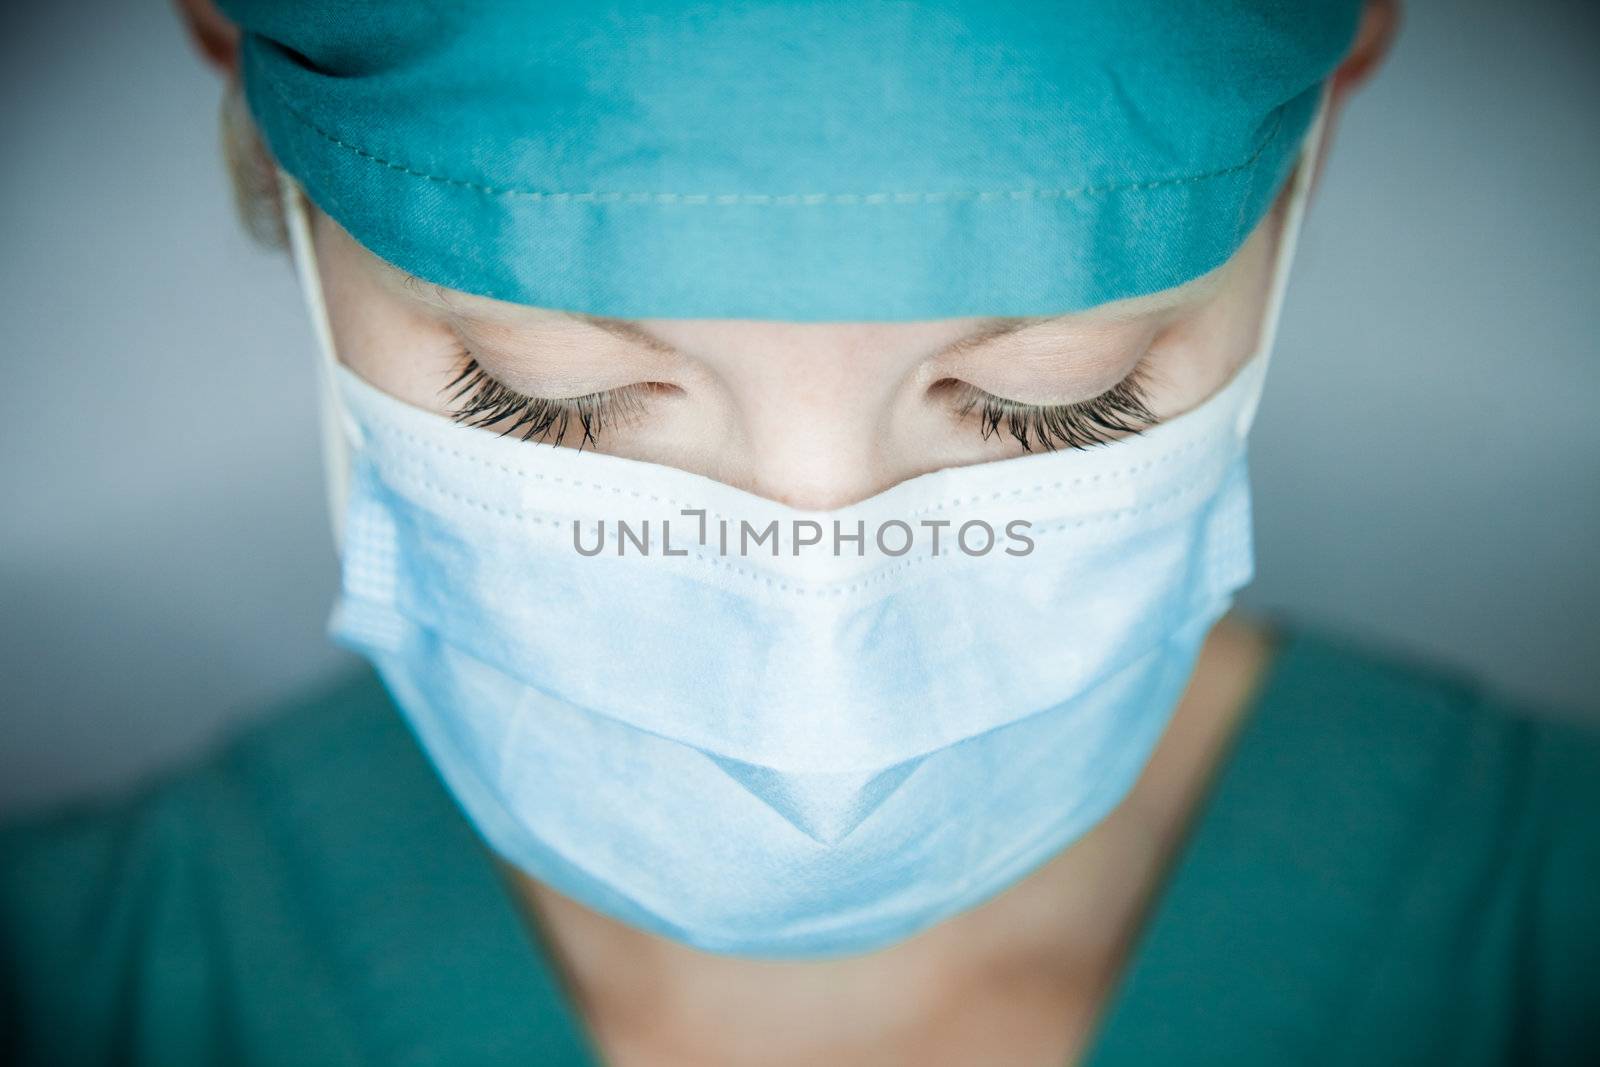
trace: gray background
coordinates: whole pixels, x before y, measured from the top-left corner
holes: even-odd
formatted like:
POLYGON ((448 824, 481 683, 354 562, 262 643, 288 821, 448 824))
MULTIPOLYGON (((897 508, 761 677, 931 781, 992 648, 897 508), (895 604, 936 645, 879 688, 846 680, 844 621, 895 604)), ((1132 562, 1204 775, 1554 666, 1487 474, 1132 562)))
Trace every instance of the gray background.
MULTIPOLYGON (((314 420, 311 336, 286 262, 250 246, 233 220, 216 140, 217 83, 192 54, 165 4, 103 3, 91 17, 82 5, 0 4, 0 326, 5 346, 0 411, 0 810, 108 789, 184 757, 234 723, 346 660, 321 634, 337 574, 325 519, 314 420)), ((1593 556, 1600 543, 1600 293, 1600 139, 1596 139, 1600 20, 1595 4, 1416 1, 1390 65, 1348 112, 1304 237, 1255 442, 1259 576, 1246 603, 1330 626, 1468 671, 1551 712, 1600 717, 1600 580, 1593 556)))

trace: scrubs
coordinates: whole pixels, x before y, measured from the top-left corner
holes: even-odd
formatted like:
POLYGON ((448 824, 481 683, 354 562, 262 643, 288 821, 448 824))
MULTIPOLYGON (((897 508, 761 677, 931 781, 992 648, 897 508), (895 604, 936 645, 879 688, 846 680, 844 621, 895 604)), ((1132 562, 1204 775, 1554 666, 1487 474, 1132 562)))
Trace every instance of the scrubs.
MULTIPOLYGON (((1161 1064, 1450 1064, 1575 1064, 1600 1062, 1600 740, 1575 728, 1538 720, 1448 671, 1385 654, 1337 633, 1283 625, 1271 667, 1156 902, 1086 1060, 1092 1067, 1161 1064)), ((126 798, 8 828, 0 842, 0 1061, 24 1064, 591 1064, 599 1061, 546 953, 374 676, 365 670, 287 707, 212 757, 126 798)))

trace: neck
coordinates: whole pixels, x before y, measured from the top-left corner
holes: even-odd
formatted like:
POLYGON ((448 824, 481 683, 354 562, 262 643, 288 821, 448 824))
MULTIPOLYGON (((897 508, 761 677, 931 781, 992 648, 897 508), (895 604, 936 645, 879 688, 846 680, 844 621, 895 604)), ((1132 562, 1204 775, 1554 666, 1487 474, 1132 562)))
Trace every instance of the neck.
POLYGON ((820 1019, 840 1045, 872 1042, 891 1032, 914 1032, 947 1006, 1010 984, 1095 1009, 1114 986, 1129 944, 1246 710, 1272 651, 1265 632, 1230 615, 1213 627, 1169 728, 1128 798, 1101 824, 1020 882, 983 904, 901 942, 868 954, 812 961, 769 961, 710 954, 643 932, 606 917, 519 873, 508 871, 521 902, 543 933, 579 1009, 596 1029, 639 1025, 691 1034, 745 1029, 770 1041, 773 1032, 814 1032, 820 1019))

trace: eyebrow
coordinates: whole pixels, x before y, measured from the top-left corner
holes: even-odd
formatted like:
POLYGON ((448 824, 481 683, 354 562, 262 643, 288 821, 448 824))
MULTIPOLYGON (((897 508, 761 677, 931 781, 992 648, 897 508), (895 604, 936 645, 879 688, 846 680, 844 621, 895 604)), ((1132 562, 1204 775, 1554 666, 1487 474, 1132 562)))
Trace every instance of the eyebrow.
MULTIPOLYGON (((1036 317, 995 317, 982 320, 972 332, 941 347, 934 358, 976 351, 1003 337, 1028 329, 1059 321, 1084 312, 1075 311, 1036 317)), ((685 355, 680 349, 630 320, 558 309, 541 308, 547 314, 565 321, 578 322, 604 331, 662 354, 677 357, 685 355)), ((1127 317, 1135 317, 1159 311, 1193 297, 1198 291, 1203 297, 1216 288, 1218 280, 1214 271, 1173 289, 1146 295, 1153 305, 1127 317)), ((459 313, 471 317, 471 310, 459 307, 451 298, 451 290, 423 279, 381 260, 382 266, 399 278, 403 287, 428 299, 432 299, 459 313)))
MULTIPOLYGON (((938 355, 948 355, 960 351, 972 351, 997 339, 1020 330, 1065 318, 1066 314, 1040 318, 997 318, 984 320, 975 331, 942 347, 938 355)), ((564 311, 557 311, 559 315, 603 330, 621 338, 637 342, 663 354, 681 356, 679 349, 629 320, 564 311)))

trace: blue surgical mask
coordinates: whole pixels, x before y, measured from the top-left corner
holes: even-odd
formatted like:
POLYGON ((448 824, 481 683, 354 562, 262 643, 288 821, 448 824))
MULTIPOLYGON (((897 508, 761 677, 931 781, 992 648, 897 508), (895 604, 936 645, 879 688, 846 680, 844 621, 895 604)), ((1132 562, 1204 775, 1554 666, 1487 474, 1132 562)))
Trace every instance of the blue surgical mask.
POLYGON ((1257 351, 1216 394, 1182 415, 1112 444, 935 471, 833 512, 803 512, 691 473, 640 461, 500 437, 401 402, 370 385, 335 360, 300 197, 290 196, 294 248, 323 344, 331 473, 344 576, 332 631, 370 659, 450 789, 494 851, 525 873, 619 921, 711 952, 804 958, 870 950, 906 937, 995 895, 1044 863, 1107 815, 1128 793, 1169 721, 1209 630, 1253 572, 1245 441, 1259 397, 1310 174, 1309 157, 1297 171, 1257 351))

